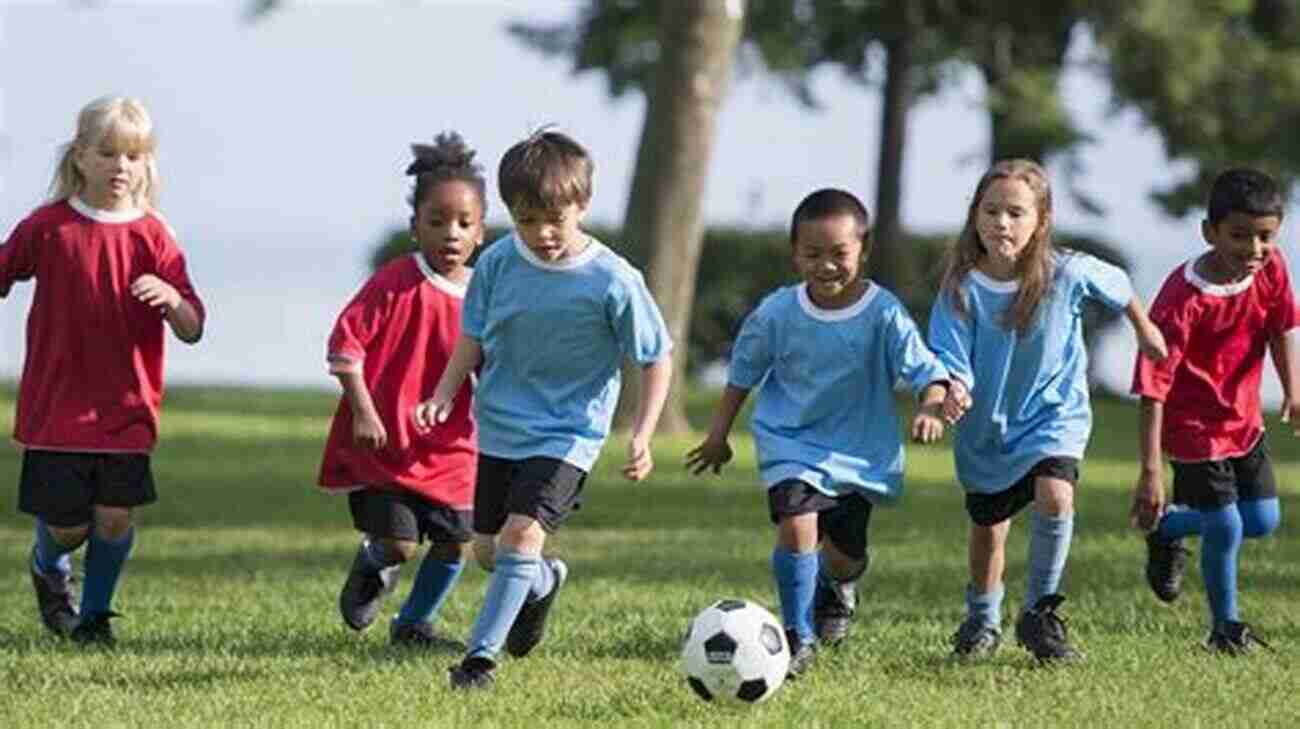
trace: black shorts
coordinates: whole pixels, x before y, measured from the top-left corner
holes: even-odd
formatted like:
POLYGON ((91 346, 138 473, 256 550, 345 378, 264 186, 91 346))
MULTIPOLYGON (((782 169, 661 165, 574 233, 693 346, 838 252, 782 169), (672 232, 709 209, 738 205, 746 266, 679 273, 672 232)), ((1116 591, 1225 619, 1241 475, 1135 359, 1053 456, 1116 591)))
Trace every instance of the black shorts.
POLYGON ((987 527, 1011 518, 1034 500, 1035 492, 1035 480, 1040 477, 1049 477, 1066 481, 1076 487, 1079 479, 1079 460, 1071 457, 1053 456, 1042 459, 1034 465, 1026 475, 1005 490, 991 494, 967 492, 965 498, 966 510, 975 524, 987 527))
POLYGON ((93 505, 125 508, 135 507, 155 502, 157 496, 148 453, 101 453, 34 450, 24 450, 19 490, 19 510, 40 517, 51 526, 72 528, 93 522, 93 505))
POLYGON ((459 510, 430 502, 411 492, 376 489, 364 489, 349 493, 349 505, 355 528, 376 538, 423 542, 425 537, 436 543, 465 543, 471 540, 471 514, 469 510, 459 510))
POLYGON ((547 533, 554 533, 572 512, 581 508, 581 496, 587 475, 585 471, 569 463, 549 457, 533 457, 520 460, 505 459, 479 454, 473 520, 473 531, 482 534, 498 534, 510 514, 518 514, 534 518, 547 533))
POLYGON ((859 561, 865 558, 868 544, 867 534, 873 506, 865 497, 855 494, 835 497, 825 494, 806 482, 796 479, 790 479, 777 483, 768 489, 769 516, 774 524, 779 523, 783 517, 817 512, 819 538, 827 539, 846 556, 859 561))
POLYGON ((1201 510, 1215 510, 1236 502, 1273 498, 1277 495, 1276 479, 1265 440, 1262 436, 1256 446, 1244 456, 1215 461, 1191 462, 1173 462, 1174 478, 1173 503, 1201 510))

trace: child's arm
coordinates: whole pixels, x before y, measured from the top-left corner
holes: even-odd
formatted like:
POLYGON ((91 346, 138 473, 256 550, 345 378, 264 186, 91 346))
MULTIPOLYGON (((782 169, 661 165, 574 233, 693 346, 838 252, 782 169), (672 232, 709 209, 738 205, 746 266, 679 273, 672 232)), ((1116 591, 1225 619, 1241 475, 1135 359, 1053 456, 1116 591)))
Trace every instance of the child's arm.
POLYGON ((1142 397, 1140 407, 1139 444, 1141 473, 1134 494, 1134 499, 1130 514, 1130 520, 1137 527, 1148 532, 1155 528, 1164 510, 1163 470, 1161 432, 1163 413, 1163 402, 1147 397, 1142 397))
POLYGON ((949 387, 943 382, 935 382, 930 384, 922 391, 917 412, 912 422, 911 436, 914 442, 929 444, 936 441, 943 437, 945 420, 944 415, 944 407, 949 387))
POLYGON ((687 453, 685 465, 693 474, 697 475, 711 468, 715 474, 720 473, 721 467, 730 461, 733 454, 728 442, 729 434, 735 419, 750 392, 749 388, 743 388, 728 384, 725 388, 714 411, 711 427, 705 441, 687 453))
POLYGON ((653 459, 649 441, 654 433, 667 398, 673 371, 671 354, 666 353, 659 359, 641 367, 639 402, 628 447, 628 458, 623 470, 623 475, 633 481, 641 481, 653 470, 653 459))
POLYGON ((1138 346, 1142 353, 1149 358, 1156 361, 1164 359, 1169 352, 1163 335, 1161 331, 1148 316, 1144 304, 1135 293, 1125 309, 1125 313, 1135 330, 1138 346))
POLYGON ((1269 342, 1270 352, 1282 386, 1283 398, 1281 413, 1282 422, 1291 424, 1295 435, 1300 437, 1300 382, 1297 381, 1300 376, 1300 368, 1296 367, 1294 347, 1290 334, 1285 332, 1271 337, 1269 342))
POLYGON ((130 285, 130 293, 138 300, 147 305, 162 309, 165 318, 179 340, 190 344, 196 343, 202 336, 203 321, 199 313, 192 304, 184 299, 176 288, 162 279, 152 274, 143 274, 130 285))
POLYGON ((453 408, 455 396, 470 371, 479 365, 482 360, 482 347, 479 341, 462 333, 458 338, 448 363, 441 376, 432 396, 418 405, 414 413, 414 420, 418 430, 425 431, 447 420, 453 408))
POLYGON ((387 433, 374 405, 373 400, 360 371, 341 371, 335 373, 343 389, 353 416, 353 441, 356 446, 377 450, 383 448, 387 442, 387 433))

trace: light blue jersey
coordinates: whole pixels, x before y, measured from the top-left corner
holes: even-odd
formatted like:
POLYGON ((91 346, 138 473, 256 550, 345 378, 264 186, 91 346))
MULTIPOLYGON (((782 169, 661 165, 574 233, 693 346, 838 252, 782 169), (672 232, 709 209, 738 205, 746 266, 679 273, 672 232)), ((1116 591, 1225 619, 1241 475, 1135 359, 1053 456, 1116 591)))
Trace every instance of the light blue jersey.
POLYGON ((834 497, 856 492, 880 502, 894 501, 901 495, 904 457, 895 405, 894 384, 902 380, 916 393, 935 381, 947 380, 947 372, 926 345, 913 321, 894 295, 872 283, 859 301, 846 309, 820 310, 808 296, 805 285, 787 287, 770 294, 744 322, 733 349, 729 373, 729 384, 746 390, 760 385, 752 422, 761 479, 768 488, 786 479, 799 479, 834 497))
POLYGON ((967 491, 988 494, 1005 490, 1027 474, 1038 461, 1051 456, 1082 458, 1090 435, 1091 417, 1087 376, 1088 364, 1082 329, 1083 304, 1088 298, 1114 310, 1125 308, 1134 295, 1126 272, 1088 255, 1065 253, 1056 255, 1054 278, 1039 306, 1037 320, 1024 334, 1003 326, 1004 313, 1014 300, 1019 282, 997 281, 975 270, 960 285, 968 311, 966 315, 957 314, 947 293, 941 293, 933 305, 929 328, 930 344, 954 378, 969 386, 974 404, 958 424, 955 440, 956 476, 967 491))
POLYGON ((620 389, 620 367, 624 357, 643 365, 662 359, 672 348, 666 325, 640 274, 628 262, 595 239, 573 259, 555 263, 542 261, 513 233, 492 244, 478 259, 463 304, 463 334, 479 341, 483 349, 483 363, 474 400, 481 453, 513 460, 539 456, 557 458, 589 472, 607 436, 620 389))

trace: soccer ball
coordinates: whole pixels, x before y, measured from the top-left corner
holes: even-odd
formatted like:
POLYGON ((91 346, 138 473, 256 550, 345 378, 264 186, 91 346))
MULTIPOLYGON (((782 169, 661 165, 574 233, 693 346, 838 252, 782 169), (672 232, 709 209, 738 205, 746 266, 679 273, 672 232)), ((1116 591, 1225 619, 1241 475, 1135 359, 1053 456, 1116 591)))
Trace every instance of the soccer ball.
POLYGON ((786 677, 790 658, 789 648, 780 624, 772 614, 758 604, 739 599, 726 599, 717 602, 700 612, 691 622, 682 647, 681 667, 692 690, 705 701, 756 703, 765 700, 778 689, 786 677))

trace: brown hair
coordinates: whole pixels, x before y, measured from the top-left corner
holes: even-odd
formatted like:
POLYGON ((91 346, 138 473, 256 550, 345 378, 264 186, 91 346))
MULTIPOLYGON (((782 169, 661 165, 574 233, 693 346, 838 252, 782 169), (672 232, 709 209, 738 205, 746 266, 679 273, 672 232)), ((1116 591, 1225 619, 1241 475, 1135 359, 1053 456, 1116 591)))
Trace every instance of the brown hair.
POLYGON ((1038 225, 1015 265, 1015 274, 1019 284, 1015 299, 1006 312, 1003 325, 1023 332, 1032 325, 1040 302, 1046 294, 1054 273, 1054 244, 1051 233, 1052 197, 1046 173, 1038 163, 1028 159, 1019 158, 998 161, 981 177, 969 206, 967 218, 960 235, 947 252, 940 294, 949 296, 953 307, 960 314, 966 314, 967 306, 960 287, 966 276, 988 252, 977 231, 979 208, 984 195, 993 182, 1004 179, 1020 180, 1026 184, 1035 195, 1037 201, 1038 225))
POLYGON ((510 148, 503 157, 499 166, 498 185, 503 200, 508 209, 527 208, 543 210, 555 210, 574 204, 585 208, 591 199, 594 164, 587 152, 581 145, 566 135, 544 127, 510 148))
POLYGON ((406 169, 406 174, 416 177, 408 202, 412 205, 413 214, 418 212, 419 205, 436 185, 446 181, 457 181, 466 183, 476 192, 483 214, 487 211, 486 184, 481 165, 474 162, 476 152, 468 146, 460 134, 454 131, 447 131, 436 136, 432 145, 418 143, 410 145, 414 159, 406 169))

